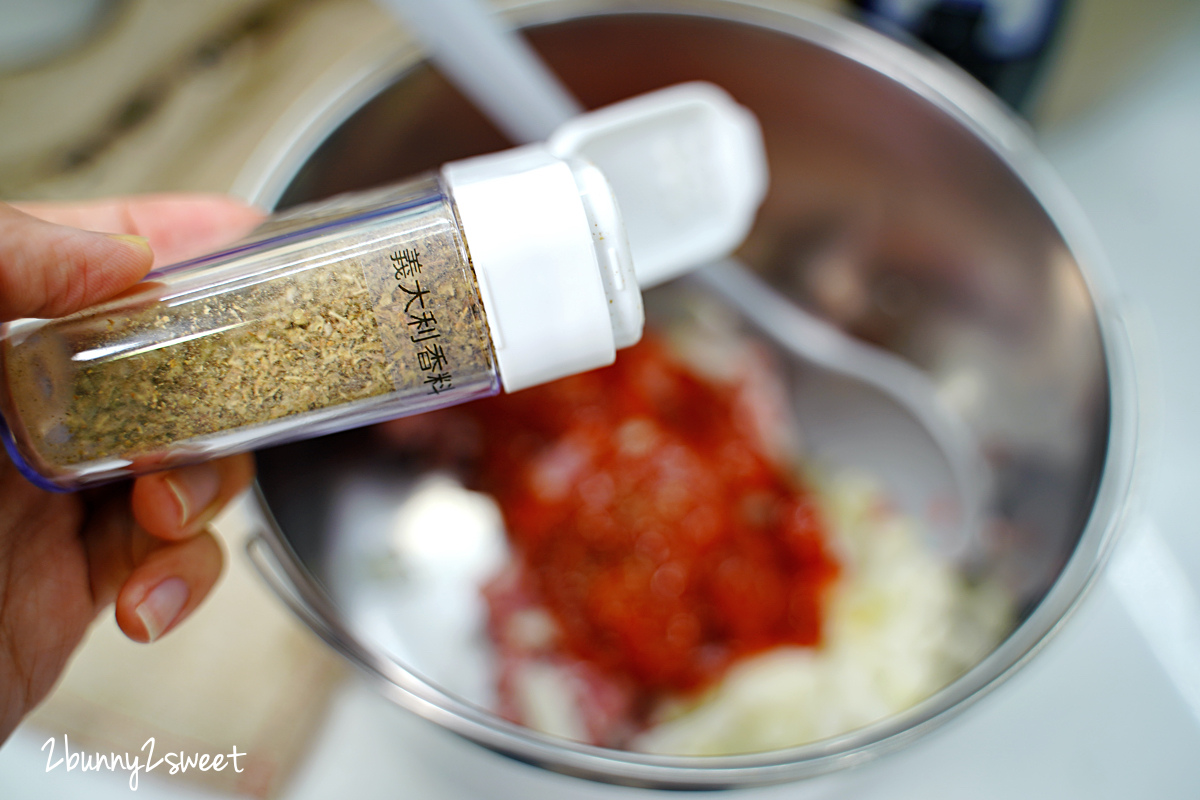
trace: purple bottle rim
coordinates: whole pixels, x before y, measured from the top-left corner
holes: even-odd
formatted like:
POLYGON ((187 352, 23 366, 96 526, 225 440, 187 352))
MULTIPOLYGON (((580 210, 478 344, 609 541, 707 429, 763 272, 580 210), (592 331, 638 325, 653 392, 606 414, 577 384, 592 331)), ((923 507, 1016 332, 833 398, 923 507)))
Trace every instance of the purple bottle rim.
POLYGON ((0 414, 0 437, 9 456, 21 474, 38 488, 57 493, 66 493, 72 490, 52 482, 33 469, 19 451, 11 431, 3 416, 0 414))

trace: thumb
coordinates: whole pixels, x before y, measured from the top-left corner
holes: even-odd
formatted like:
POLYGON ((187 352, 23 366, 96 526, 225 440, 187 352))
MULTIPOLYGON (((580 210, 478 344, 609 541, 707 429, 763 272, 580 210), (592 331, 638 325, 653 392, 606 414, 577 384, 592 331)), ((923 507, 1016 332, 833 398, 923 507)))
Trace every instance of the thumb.
POLYGON ((66 315, 117 294, 144 276, 150 268, 154 256, 144 237, 97 233, 46 222, 0 202, 0 322, 25 317, 56 317, 66 315))

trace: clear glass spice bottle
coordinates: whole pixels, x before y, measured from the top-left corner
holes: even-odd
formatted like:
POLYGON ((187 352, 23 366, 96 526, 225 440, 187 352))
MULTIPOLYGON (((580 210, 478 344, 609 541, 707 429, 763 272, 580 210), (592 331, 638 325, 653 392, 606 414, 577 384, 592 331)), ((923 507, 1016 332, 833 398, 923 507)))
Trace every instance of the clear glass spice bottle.
POLYGON ((638 341, 643 324, 641 301, 616 203, 601 172, 585 162, 561 159, 539 144, 445 165, 441 171, 377 191, 347 195, 273 216, 247 240, 223 252, 156 271, 127 294, 66 318, 12 322, 0 338, 0 433, 12 457, 29 478, 46 489, 73 490, 111 480, 416 413, 540 383, 612 362, 616 349, 638 341))

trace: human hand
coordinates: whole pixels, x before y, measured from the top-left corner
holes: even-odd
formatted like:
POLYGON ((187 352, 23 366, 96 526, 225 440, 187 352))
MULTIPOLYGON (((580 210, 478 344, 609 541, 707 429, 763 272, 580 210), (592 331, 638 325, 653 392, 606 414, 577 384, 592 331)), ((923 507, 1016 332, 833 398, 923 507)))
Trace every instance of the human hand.
MULTIPOLYGON (((98 612, 113 602, 118 626, 134 641, 152 642, 190 615, 219 577, 223 554, 206 526, 220 510, 249 484, 253 473, 252 458, 246 454, 142 477, 133 482, 75 494, 48 493, 28 483, 0 448, 0 743, 48 693, 98 612)), ((150 268, 196 255, 245 234, 262 219, 262 213, 229 198, 200 195, 159 195, 70 205, 24 204, 20 210, 0 203, 0 322, 23 317, 60 317, 115 295, 142 278, 150 268)))

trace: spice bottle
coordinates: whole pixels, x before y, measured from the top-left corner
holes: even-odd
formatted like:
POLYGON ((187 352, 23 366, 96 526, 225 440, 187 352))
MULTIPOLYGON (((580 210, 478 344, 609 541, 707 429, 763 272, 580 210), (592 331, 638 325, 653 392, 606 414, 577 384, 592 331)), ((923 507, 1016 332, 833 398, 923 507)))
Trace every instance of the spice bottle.
POLYGON ((2 345, 4 388, 0 405, 18 456, 44 482, 68 488, 428 410, 542 382, 612 362, 616 349, 638 341, 642 325, 641 302, 616 206, 601 172, 586 162, 567 162, 537 145, 457 163, 383 191, 350 196, 276 216, 237 247, 153 274, 133 292, 63 319, 18 322, 9 329, 2 345))
MULTIPOLYGON (((381 190, 345 195, 274 215, 247 239, 224 251, 155 271, 129 292, 66 318, 12 322, 0 334, 0 436, 22 473, 45 489, 73 490, 107 481, 422 412, 548 381, 613 362, 616 350, 639 341, 643 323, 641 295, 617 202, 602 171, 573 152, 587 149, 578 124, 571 145, 536 144, 447 164, 440 170, 381 190)), ((664 109, 635 103, 631 121, 642 127, 664 109)), ((686 114, 675 118, 689 132, 696 122, 686 114)))

